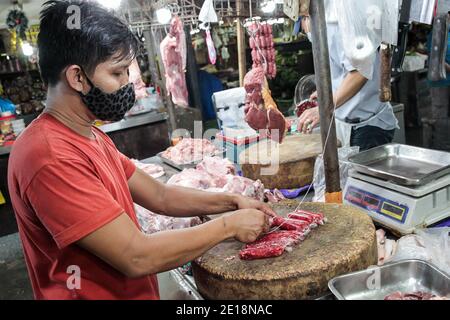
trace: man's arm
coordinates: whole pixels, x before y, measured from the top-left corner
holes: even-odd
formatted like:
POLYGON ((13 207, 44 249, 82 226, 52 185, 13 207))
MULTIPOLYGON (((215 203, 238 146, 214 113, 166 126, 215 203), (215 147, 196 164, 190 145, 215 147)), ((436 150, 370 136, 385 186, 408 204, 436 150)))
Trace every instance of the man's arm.
POLYGON ((149 210, 156 213, 176 217, 189 217, 218 214, 241 209, 256 209, 262 211, 268 215, 275 216, 274 212, 267 206, 260 202, 251 200, 238 195, 204 192, 192 189, 174 186, 165 185, 152 178, 138 168, 128 183, 133 199, 136 203, 149 210))
POLYGON ((450 64, 446 63, 446 67, 447 73, 450 73, 450 64))
MULTIPOLYGON (((367 83, 368 79, 363 76, 360 72, 356 71, 352 71, 346 76, 338 90, 334 94, 333 99, 336 109, 342 106, 356 95, 364 86, 367 83)), ((320 121, 319 109, 317 107, 305 111, 299 119, 298 126, 298 131, 305 133, 311 132, 312 129, 319 125, 320 121)), ((317 91, 311 95, 311 99, 317 99, 317 91)))
POLYGON ((261 212, 256 210, 242 210, 193 228, 181 230, 161 232, 151 235, 146 235, 142 233, 125 213, 115 220, 76 243, 98 257, 128 277, 135 278, 167 271, 183 265, 195 259, 222 241, 233 237, 242 242, 249 243, 254 242, 261 234, 269 229, 269 218, 261 212))
POLYGON ((346 76, 341 85, 335 93, 334 96, 334 101, 336 108, 339 108, 355 96, 364 86, 367 83, 368 79, 363 76, 360 72, 356 71, 352 71, 346 76))

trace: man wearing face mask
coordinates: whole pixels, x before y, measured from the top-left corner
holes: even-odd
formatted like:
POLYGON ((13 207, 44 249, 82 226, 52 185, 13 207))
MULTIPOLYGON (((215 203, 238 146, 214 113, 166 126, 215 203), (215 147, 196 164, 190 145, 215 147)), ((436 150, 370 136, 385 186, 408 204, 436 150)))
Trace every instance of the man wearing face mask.
POLYGON ((138 43, 128 27, 109 12, 90 1, 47 1, 41 14, 40 34, 38 39, 41 75, 48 88, 47 107, 44 113, 27 128, 17 141, 11 154, 8 175, 9 189, 17 220, 30 278, 36 299, 160 299, 156 273, 173 269, 195 259, 214 246, 227 239, 234 238, 243 242, 252 242, 269 229, 269 217, 275 213, 262 203, 236 195, 207 193, 160 184, 135 167, 131 161, 118 151, 109 137, 92 125, 95 120, 120 121, 135 102, 134 87, 129 82, 128 70, 136 54, 138 43), (192 229, 163 232, 147 236, 140 231, 134 208, 134 202, 158 214, 176 217, 187 217, 225 213, 231 213, 192 229), (69 28, 73 5, 79 8, 81 28, 69 28))
MULTIPOLYGON (((358 146, 363 151, 392 142, 398 125, 392 106, 388 103, 382 103, 379 99, 380 77, 380 54, 377 50, 376 55, 367 59, 364 70, 355 68, 345 54, 342 33, 339 26, 334 0, 327 0, 326 4, 327 18, 327 27, 331 75, 335 109, 337 135, 343 146, 358 146)), ((311 133, 313 128, 320 124, 319 108, 317 107, 306 111, 300 116, 298 126, 300 132, 311 133)), ((303 31, 307 34, 310 41, 314 41, 311 34, 311 25, 309 17, 302 20, 303 31)), ((317 93, 313 93, 310 99, 317 99, 317 93)))

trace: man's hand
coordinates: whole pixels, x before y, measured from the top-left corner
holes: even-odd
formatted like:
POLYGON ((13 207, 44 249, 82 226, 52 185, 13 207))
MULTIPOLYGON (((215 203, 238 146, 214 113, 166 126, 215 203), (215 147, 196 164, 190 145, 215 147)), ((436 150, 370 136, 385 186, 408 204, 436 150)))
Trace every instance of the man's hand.
POLYGON ((316 91, 312 93, 310 97, 310 100, 317 100, 318 98, 318 92, 316 91))
POLYGON ((312 133, 312 130, 320 124, 320 121, 319 108, 317 107, 305 111, 301 116, 299 119, 298 124, 298 131, 307 134, 312 133))
POLYGON ((249 209, 253 209, 261 211, 270 217, 276 217, 277 215, 270 207, 262 202, 245 197, 241 196, 237 196, 236 199, 236 205, 239 211, 240 210, 249 209))
POLYGON ((270 219, 268 215, 261 211, 253 209, 246 209, 237 211, 231 215, 223 218, 227 228, 231 231, 231 235, 237 240, 244 243, 251 243, 257 240, 262 234, 267 233, 270 229, 270 219))

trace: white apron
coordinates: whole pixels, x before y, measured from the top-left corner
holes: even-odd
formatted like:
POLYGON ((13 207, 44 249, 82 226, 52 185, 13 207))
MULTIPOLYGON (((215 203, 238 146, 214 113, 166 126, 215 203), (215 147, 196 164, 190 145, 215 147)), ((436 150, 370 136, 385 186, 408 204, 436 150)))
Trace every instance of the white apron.
POLYGON ((389 104, 387 104, 381 109, 382 110, 367 120, 359 123, 353 124, 348 123, 340 120, 335 117, 337 139, 341 142, 341 146, 344 147, 350 147, 351 145, 351 139, 352 129, 355 127, 364 126, 374 120, 381 114, 389 107, 389 104))

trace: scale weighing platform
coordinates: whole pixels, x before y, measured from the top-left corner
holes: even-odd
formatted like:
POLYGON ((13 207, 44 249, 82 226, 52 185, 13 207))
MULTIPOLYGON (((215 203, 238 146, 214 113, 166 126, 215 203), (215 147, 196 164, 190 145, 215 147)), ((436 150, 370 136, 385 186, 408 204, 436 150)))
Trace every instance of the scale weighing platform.
POLYGON ((450 217, 450 175, 444 162, 450 160, 450 154, 400 145, 392 144, 359 154, 349 159, 354 168, 349 173, 349 177, 344 192, 344 203, 358 207, 368 213, 374 221, 397 233, 404 235, 413 233, 418 228, 424 228, 430 226, 450 217), (437 169, 436 158, 439 154, 442 165, 437 169), (425 151, 432 158, 426 160, 422 156, 425 151), (420 179, 415 180, 410 177, 416 178, 420 174, 420 179))

